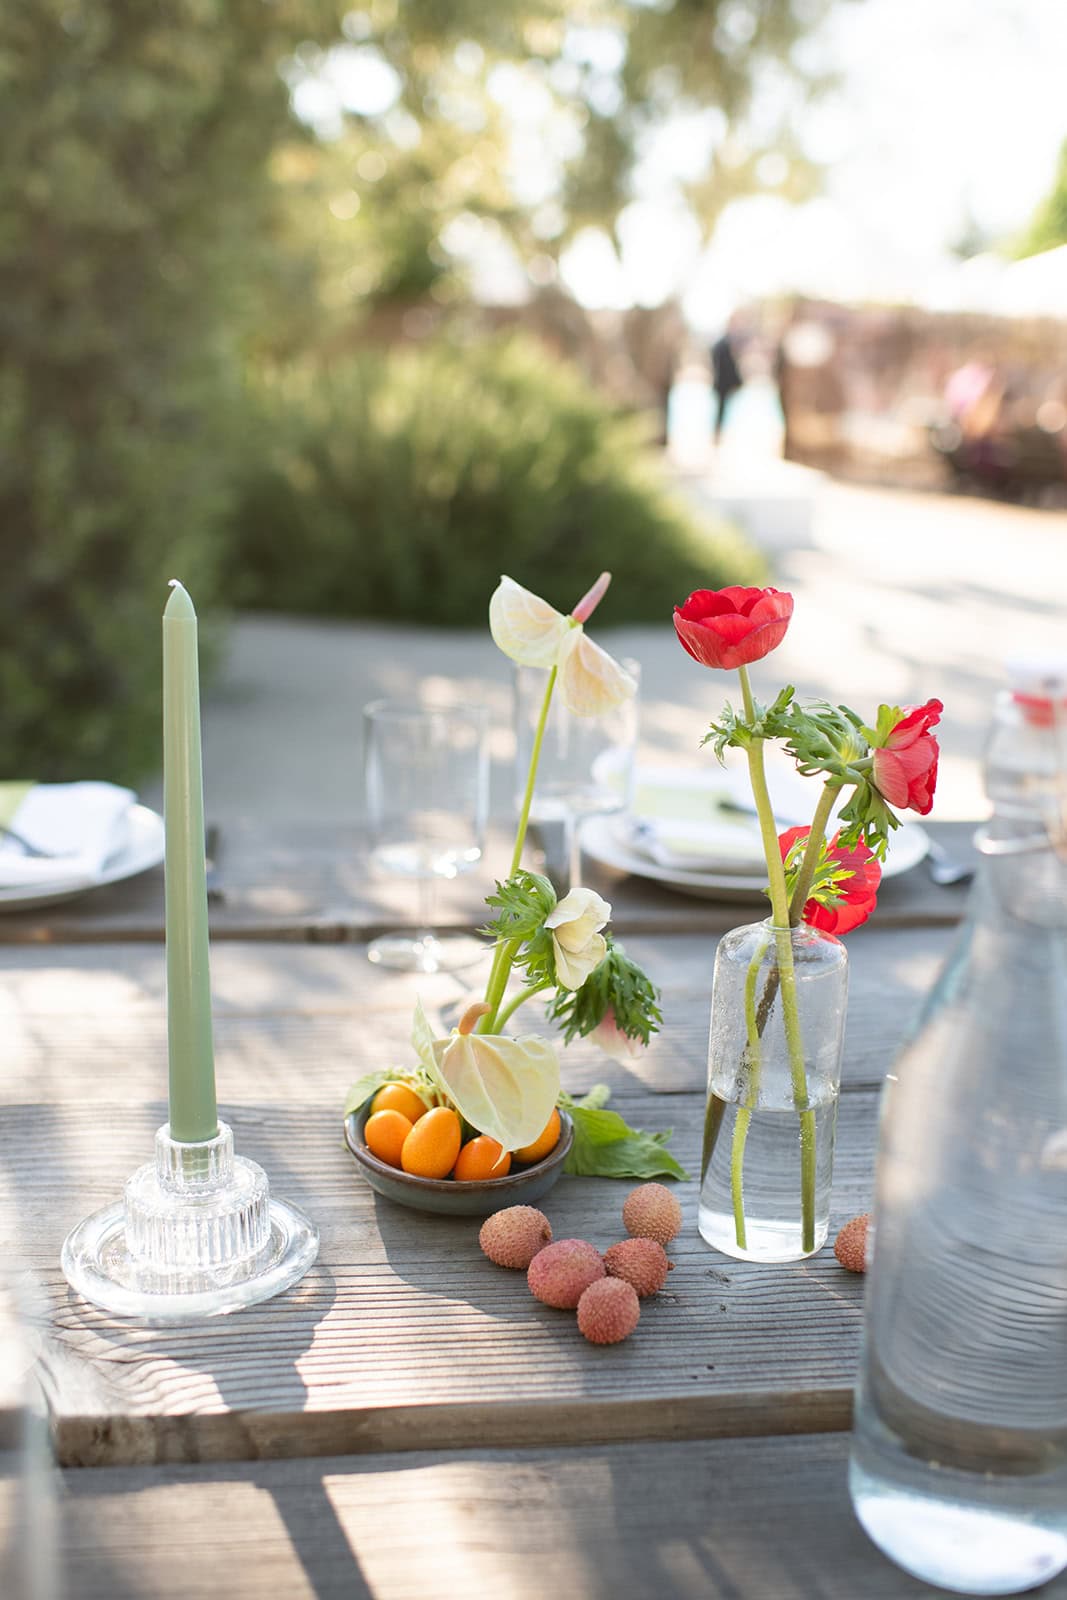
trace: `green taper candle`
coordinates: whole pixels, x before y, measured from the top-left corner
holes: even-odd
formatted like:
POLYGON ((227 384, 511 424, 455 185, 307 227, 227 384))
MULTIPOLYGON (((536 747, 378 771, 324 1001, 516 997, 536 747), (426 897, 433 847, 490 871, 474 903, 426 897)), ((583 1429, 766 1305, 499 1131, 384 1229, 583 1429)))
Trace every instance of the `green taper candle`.
POLYGON ((188 592, 176 579, 163 616, 163 686, 166 947, 169 1070, 169 1120, 171 1137, 184 1143, 212 1140, 218 1131, 211 1009, 199 692, 197 616, 188 592))

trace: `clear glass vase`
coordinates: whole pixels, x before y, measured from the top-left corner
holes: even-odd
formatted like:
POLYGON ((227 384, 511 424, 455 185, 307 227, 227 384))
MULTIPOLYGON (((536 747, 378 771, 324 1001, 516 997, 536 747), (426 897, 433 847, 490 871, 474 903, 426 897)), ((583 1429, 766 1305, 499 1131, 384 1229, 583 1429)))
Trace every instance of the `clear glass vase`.
POLYGON ((847 1000, 847 953, 838 938, 807 926, 781 930, 766 920, 735 929, 720 940, 715 966, 709 1047, 708 1094, 702 1155, 699 1230, 705 1241, 730 1257, 782 1263, 811 1255, 824 1244, 828 1229, 837 1107, 847 1000))

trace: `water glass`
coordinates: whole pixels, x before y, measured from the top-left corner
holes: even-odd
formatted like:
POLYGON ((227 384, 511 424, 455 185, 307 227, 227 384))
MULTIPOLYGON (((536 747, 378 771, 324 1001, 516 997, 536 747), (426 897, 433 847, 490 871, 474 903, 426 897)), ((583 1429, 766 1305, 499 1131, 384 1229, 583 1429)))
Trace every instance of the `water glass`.
POLYGON ((384 872, 414 880, 419 886, 418 927, 409 935, 390 935, 374 940, 367 949, 370 961, 399 970, 430 972, 456 970, 478 960, 486 946, 466 936, 437 937, 432 930, 434 885, 438 879, 452 879, 478 865, 483 855, 488 809, 488 710, 484 706, 436 708, 410 702, 376 701, 364 708, 364 766, 366 805, 373 862, 384 872))
MULTIPOLYGON (((552 701, 543 739, 530 818, 535 825, 562 825, 564 882, 558 886, 563 892, 581 881, 580 829, 584 817, 626 811, 632 802, 639 717, 637 693, 609 712, 592 717, 578 717, 566 709, 557 689, 552 701)), ((525 790, 531 756, 547 683, 547 673, 539 668, 517 667, 515 676, 516 792, 519 807, 525 790)), ((620 663, 639 686, 641 666, 630 658, 620 663)))

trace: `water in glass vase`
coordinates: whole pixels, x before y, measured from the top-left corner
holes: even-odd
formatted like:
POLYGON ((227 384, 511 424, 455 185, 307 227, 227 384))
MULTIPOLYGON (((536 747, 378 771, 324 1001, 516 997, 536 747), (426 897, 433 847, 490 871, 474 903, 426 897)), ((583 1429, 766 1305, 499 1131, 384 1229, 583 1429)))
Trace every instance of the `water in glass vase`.
POLYGON ((808 1248, 804 1248, 802 1209, 802 1120, 794 1104, 758 1104, 751 1109, 710 1092, 706 1114, 698 1224, 701 1237, 716 1249, 735 1258, 781 1263, 814 1254, 825 1242, 828 1231, 837 1107, 836 1087, 822 1082, 823 1096, 805 1114, 807 1132, 814 1144, 814 1239, 808 1248))

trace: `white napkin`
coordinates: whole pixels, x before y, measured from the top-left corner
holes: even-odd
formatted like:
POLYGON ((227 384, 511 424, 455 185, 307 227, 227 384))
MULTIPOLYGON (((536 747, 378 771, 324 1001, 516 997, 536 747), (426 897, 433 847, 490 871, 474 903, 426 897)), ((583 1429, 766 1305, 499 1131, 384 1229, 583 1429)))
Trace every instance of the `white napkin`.
MULTIPOLYGON (((713 761, 707 770, 660 768, 640 769, 636 778, 633 811, 625 821, 632 846, 663 867, 682 871, 761 874, 767 869, 746 766, 721 767, 713 761)), ((767 778, 779 832, 797 821, 809 821, 817 793, 817 785, 806 786, 791 766, 778 766, 769 762, 767 778)))
POLYGON ((7 824, 33 847, 48 852, 47 856, 30 856, 15 841, 0 834, 0 888, 51 886, 64 887, 96 881, 108 859, 121 847, 127 835, 129 810, 136 798, 133 791, 107 783, 88 781, 65 784, 38 784, 28 791, 7 824))

